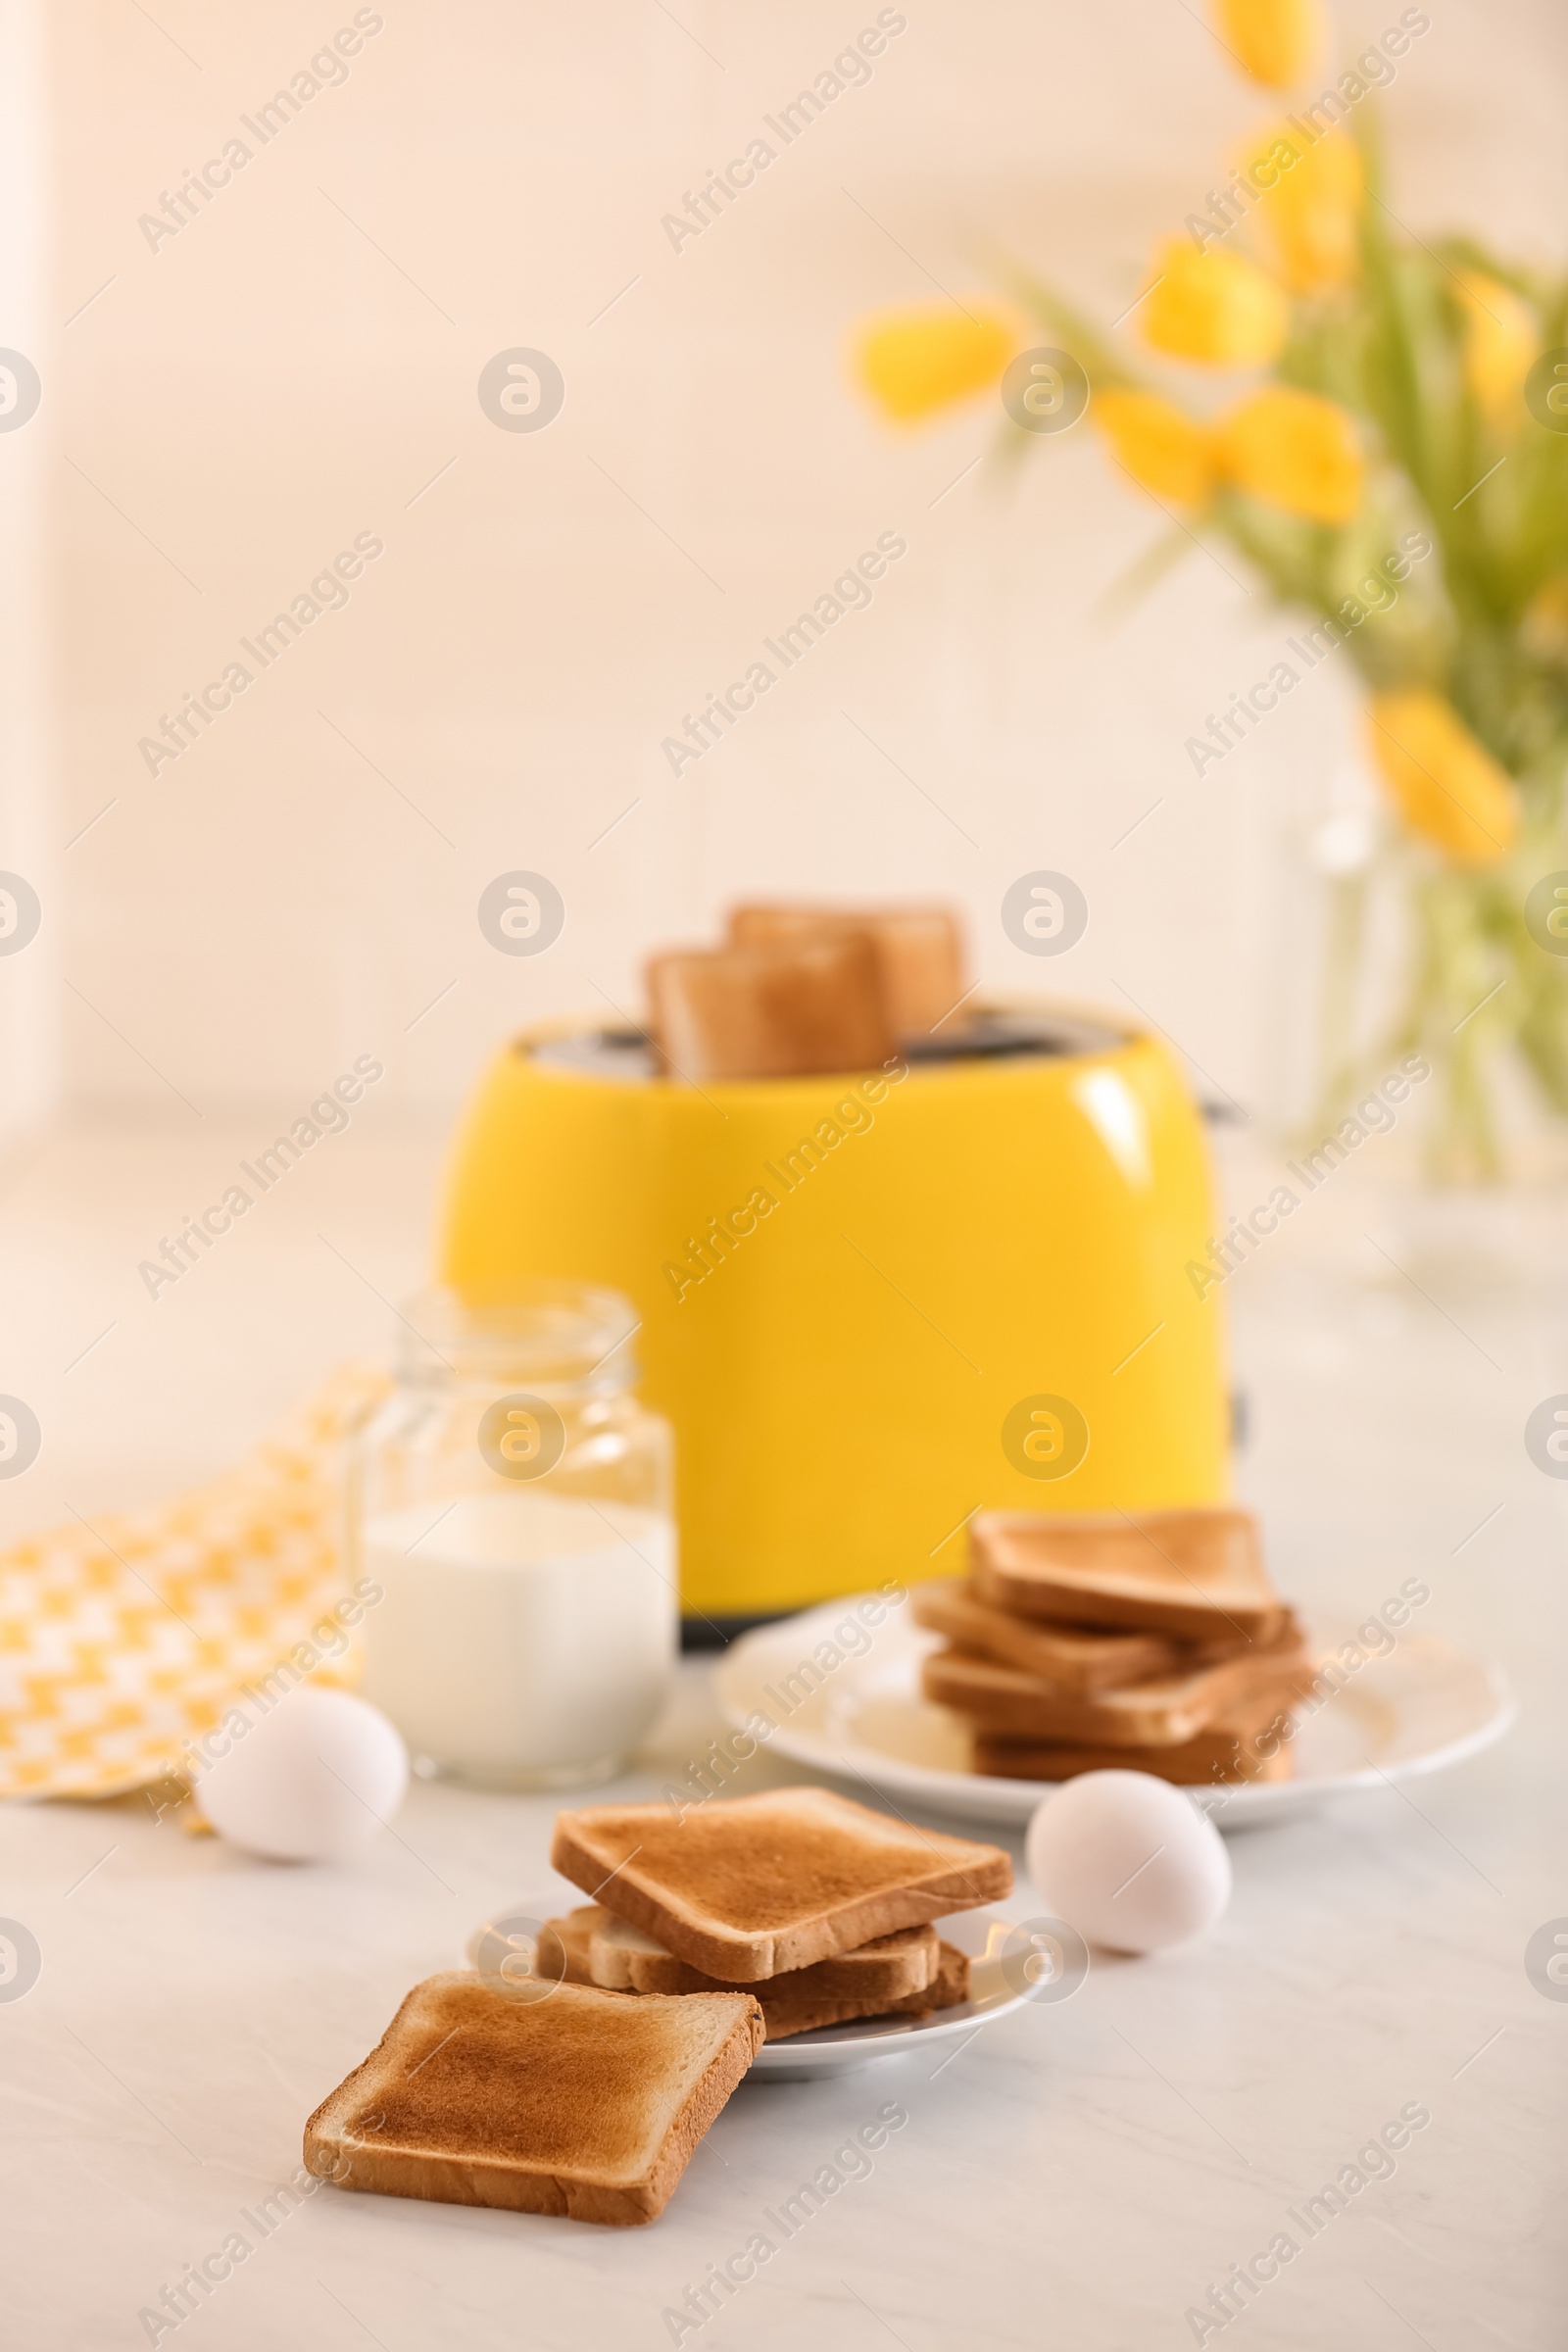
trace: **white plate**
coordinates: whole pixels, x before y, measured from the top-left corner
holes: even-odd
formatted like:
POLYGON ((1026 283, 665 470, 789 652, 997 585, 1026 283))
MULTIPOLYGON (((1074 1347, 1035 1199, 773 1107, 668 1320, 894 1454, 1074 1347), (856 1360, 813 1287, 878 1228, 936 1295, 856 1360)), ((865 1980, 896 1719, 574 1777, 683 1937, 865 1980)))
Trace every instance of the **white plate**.
MULTIPOLYGON (((802 1668, 857 1605, 852 1596, 753 1631, 734 1642, 716 1664, 716 1690, 725 1718, 737 1729, 760 1713, 778 1725, 766 1741, 767 1752, 870 1788, 896 1807, 903 1800, 974 1822, 1026 1825, 1051 1784, 976 1774, 968 1768, 968 1737, 957 1717, 922 1697, 920 1660, 943 1643, 940 1636, 915 1626, 906 1604, 878 1626, 865 1655, 846 1658, 795 1704, 782 1694, 788 1677, 802 1689, 802 1668)), ((1293 1779, 1201 1792, 1215 1827, 1225 1830, 1298 1817, 1342 1794, 1389 1787, 1460 1762, 1499 1739, 1514 1719, 1515 1706, 1502 1670, 1437 1638, 1404 1630, 1391 1655, 1362 1664, 1336 1694, 1297 1721, 1293 1779)), ((1310 1628, 1309 1635, 1321 1656, 1331 1657, 1349 1629, 1310 1628)))
MULTIPOLYGON (((936 1923, 940 1936, 971 1956, 971 1996, 961 2004, 921 2017, 897 2015, 825 2027, 761 2046, 745 2080, 809 2080, 855 2071, 877 2060, 917 2048, 922 2054, 949 2040, 954 2043, 1027 2003, 1052 1983, 1051 1975, 1035 1978, 1041 1963, 1021 1941, 1033 1927, 1060 1925, 1029 1920, 1027 1902, 1005 1913, 998 1906, 982 1907, 936 1923)), ((541 1899, 508 1906, 493 1917, 511 1923, 542 1921, 549 1909, 541 1899)), ((481 1965, 481 1946, 493 1928, 489 1919, 476 1928, 464 1950, 463 1965, 481 1965)), ((1074 1972, 1080 1983, 1089 1963, 1080 1946, 1074 1972)))

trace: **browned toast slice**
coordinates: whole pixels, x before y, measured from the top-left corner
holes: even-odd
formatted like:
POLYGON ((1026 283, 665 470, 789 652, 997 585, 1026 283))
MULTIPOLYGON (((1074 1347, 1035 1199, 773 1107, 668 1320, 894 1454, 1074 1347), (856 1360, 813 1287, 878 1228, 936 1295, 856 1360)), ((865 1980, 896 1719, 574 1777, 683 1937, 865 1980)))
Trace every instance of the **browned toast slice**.
MULTIPOLYGON (((788 1989, 793 1980, 789 1974, 756 1989, 763 2011, 767 2040, 775 2041, 824 2026, 852 2022, 867 2017, 906 2014, 924 2016, 965 2001, 969 1996, 969 1962, 967 1956, 944 1940, 940 1944, 936 1972, 926 1988, 890 2001, 868 1997, 837 2000, 788 1989)), ((802 1979, 812 1974, 808 1969, 792 1973, 802 1979)))
POLYGON ((964 997, 963 943, 958 919, 951 908, 938 905, 854 909, 803 903, 742 905, 731 909, 729 937, 737 945, 788 944, 822 934, 863 933, 870 939, 877 958, 883 997, 892 1024, 900 1036, 925 1035, 934 1030, 964 997))
POLYGON ((654 956, 646 968, 653 1033, 663 1061, 674 1074, 695 1083, 871 1069, 892 1058, 897 1041, 884 1007, 878 963, 870 938, 853 930, 839 935, 816 933, 788 944, 669 953, 654 956))
POLYGON ((970 1997, 971 1965, 968 1955, 944 1939, 939 1942, 939 1972, 927 1989, 928 2009, 937 2010, 960 2004, 970 1997))
MULTIPOLYGON (((546 1921, 539 1944, 539 1970, 541 1977, 560 1975, 569 1982, 585 1984, 599 1984, 592 1970, 591 1948, 593 1930, 598 1921, 607 1916, 596 1906, 587 1906, 546 1921)), ((475 1956, 470 1944, 469 1957, 475 1956)))
MULTIPOLYGON (((755 1991, 835 2001, 896 2000, 921 1993, 936 1978, 939 1967, 939 1940, 934 1927, 922 1925, 902 1929, 858 1947, 746 1987, 755 1991)), ((558 1923, 564 1938, 577 1939, 570 1923, 584 1919, 591 1921, 587 1941, 591 1980, 604 1987, 644 1992, 676 1993, 741 1988, 709 1976, 672 1954, 643 1931, 597 1905, 558 1923)))
POLYGON ((1248 1700, 1236 1702, 1191 1740, 1177 1745, 1132 1749, 1086 1742, 1036 1742, 1015 1740, 977 1731, 973 1741, 973 1769, 980 1773, 1022 1780, 1059 1782, 1083 1773, 1111 1769, 1141 1771, 1186 1787, 1287 1780, 1294 1770, 1293 1748, 1285 1730, 1296 1695, 1290 1687, 1278 1684, 1248 1700))
POLYGON ((678 1818, 665 1803, 598 1806, 558 1815, 551 1858, 554 1869, 708 1976, 747 1985, 856 1947, 899 1929, 999 1899, 1012 1888, 1011 1860, 996 1847, 900 1822, 823 1788, 790 1788, 733 1799, 712 1798, 678 1818))
POLYGON ((1278 1631, 1283 1607, 1264 1571, 1253 1516, 1236 1507, 1213 1505, 1147 1512, 1078 1515, 1013 1511, 982 1512, 971 1521, 971 1553, 977 1596, 993 1607, 1056 1622, 1164 1633, 1195 1641, 1234 1635, 1265 1640, 1278 1631))
POLYGON ((736 1993, 636 1999, 567 1983, 508 1985, 466 1971, 428 1978, 410 1992, 376 2048, 314 2113, 305 2129, 306 2169, 341 2186, 422 2199, 542 2213, 615 2226, 644 2224, 661 2213, 696 2146, 750 2065, 764 2036, 761 2013, 750 1995, 736 1993))
MULTIPOLYGON (((825 2025, 901 2012, 925 2015, 968 1998, 969 1961, 963 1953, 937 1936, 934 1927, 924 1926, 900 1931, 848 1953, 748 1986, 762 2008, 767 2039, 776 2040, 825 2025)), ((601 1988, 670 1995, 728 1989, 662 1949, 654 1940, 598 1906, 586 1906, 545 1924, 546 1937, 567 1953, 569 1969, 593 1965, 601 1988)))
MULTIPOLYGON (((985 1602, 969 1581, 944 1580, 915 1587, 911 1594, 911 1610, 916 1623, 942 1634, 956 1647, 1027 1673, 1066 1695, 1083 1696, 1102 1689, 1123 1687, 1172 1669, 1194 1654, 1193 1647, 1161 1633, 1116 1632, 1030 1620, 985 1602)), ((1241 1646, 1242 1637, 1231 1636, 1232 1646, 1241 1646)))
POLYGON ((1227 1706, 1282 1680, 1306 1664, 1305 1653, 1294 1632, 1249 1653, 1177 1671, 1121 1690, 1102 1690, 1086 1697, 1064 1696, 1046 1684, 1014 1668, 949 1650, 925 1659, 921 1680, 926 1696, 968 1716, 975 1725, 993 1736, 1024 1740, 1083 1741, 1123 1748, 1174 1746, 1192 1740, 1227 1706))

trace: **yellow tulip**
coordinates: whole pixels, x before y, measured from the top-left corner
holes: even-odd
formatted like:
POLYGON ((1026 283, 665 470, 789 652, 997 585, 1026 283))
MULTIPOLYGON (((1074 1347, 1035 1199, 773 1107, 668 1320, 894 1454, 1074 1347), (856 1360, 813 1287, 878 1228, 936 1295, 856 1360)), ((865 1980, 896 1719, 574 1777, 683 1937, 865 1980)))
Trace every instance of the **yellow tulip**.
POLYGON ((889 416, 903 422, 919 420, 941 409, 998 383, 1018 342, 1012 324, 993 310, 972 316, 949 306, 930 306, 884 316, 865 329, 858 354, 858 369, 861 382, 889 416))
POLYGON ((1459 273, 1459 299, 1464 315, 1464 369, 1466 383, 1479 409, 1496 428, 1516 425, 1523 416, 1522 390, 1524 379, 1541 349, 1541 334, 1535 316, 1517 293, 1481 272, 1468 270, 1459 273))
POLYGON ((1187 506, 1205 502, 1213 485, 1215 468, 1211 433, 1170 402, 1152 393, 1111 386, 1097 395, 1090 413, 1121 465, 1137 481, 1155 495, 1187 506))
POLYGON ((1299 132, 1282 122, 1250 144, 1242 163, 1248 183, 1264 191, 1256 211, 1282 277, 1293 292, 1311 293, 1351 283, 1359 266, 1358 223, 1364 196, 1364 173, 1359 151, 1344 130, 1330 131, 1309 148, 1299 132))
POLYGON ((1326 45, 1327 24, 1320 0, 1219 0, 1217 15, 1221 38, 1250 78, 1273 88, 1290 89, 1299 85, 1326 45))
POLYGON ((1273 279, 1243 256, 1219 250, 1201 251, 1188 238, 1169 239, 1156 258, 1158 279, 1142 306, 1143 333, 1153 347, 1173 357, 1217 366, 1266 365, 1278 355, 1288 330, 1288 306, 1283 292, 1273 279))
POLYGON ((1520 812, 1517 792, 1508 775, 1468 730, 1443 696, 1424 688, 1384 693, 1373 698, 1369 712, 1368 738, 1377 767, 1407 825, 1460 866, 1481 867, 1494 864, 1507 855, 1517 836, 1520 812))
POLYGON ((1250 495, 1306 519, 1330 526, 1349 521, 1360 503, 1364 466, 1349 416, 1334 402, 1292 386, 1270 385, 1249 398, 1223 419, 1219 428, 1221 466, 1231 480, 1250 495))

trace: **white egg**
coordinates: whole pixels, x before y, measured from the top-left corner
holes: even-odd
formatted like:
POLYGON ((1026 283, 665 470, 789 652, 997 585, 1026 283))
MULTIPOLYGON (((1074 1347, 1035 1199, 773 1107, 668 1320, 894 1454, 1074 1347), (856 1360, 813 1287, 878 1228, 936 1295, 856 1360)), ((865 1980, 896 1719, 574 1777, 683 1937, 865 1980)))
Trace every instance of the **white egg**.
POLYGON ((340 1860, 363 1846, 395 1814, 406 1792, 410 1768, 402 1737, 384 1714, 365 1700, 339 1690, 303 1688, 292 1692, 264 1716, 249 1718, 250 1728, 201 1777, 195 1792, 202 1812, 220 1835, 253 1853, 281 1861, 340 1860))
POLYGON ((1138 1771, 1104 1770, 1074 1777, 1042 1802, 1030 1822, 1025 1844, 1027 1874, 1040 1895, 1086 1938, 1111 1950, 1144 1954, 1182 1941, 1217 1922, 1228 1904, 1234 1881, 1230 1859, 1218 1831, 1183 1789, 1138 1771))

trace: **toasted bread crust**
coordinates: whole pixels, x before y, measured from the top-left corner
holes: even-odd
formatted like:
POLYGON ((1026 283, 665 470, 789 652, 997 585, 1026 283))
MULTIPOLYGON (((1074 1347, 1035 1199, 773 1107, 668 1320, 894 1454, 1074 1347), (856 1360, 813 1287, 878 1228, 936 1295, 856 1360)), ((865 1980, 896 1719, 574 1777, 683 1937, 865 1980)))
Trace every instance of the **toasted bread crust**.
POLYGON ((862 929, 875 949, 885 1007, 897 1036, 927 1035, 965 999, 963 935, 952 909, 945 906, 909 906, 857 909, 806 903, 752 903, 730 908, 729 939, 739 945, 793 941, 826 931, 830 936, 862 929))
POLYGON ((1128 1753, 1098 1747, 1050 1746, 1008 1741, 976 1735, 973 1745, 973 1771, 992 1777, 1057 1784, 1089 1772, 1110 1769, 1136 1769, 1178 1786, 1200 1788, 1282 1782, 1294 1777, 1292 1749, 1283 1745, 1264 1759, 1239 1741, 1222 1755, 1206 1734, 1187 1746, 1128 1753))
MULTIPOLYGON (((494 1991, 495 2000, 506 2001, 510 1994, 470 1972, 449 1972, 413 1987, 377 2046, 313 2113, 304 2132, 304 2160, 307 2171, 341 2187, 427 2200, 546 2214, 614 2227, 641 2226, 661 2213, 698 2143, 743 2077, 765 2034, 761 2013, 755 2001, 733 1993, 697 1997, 726 2002, 733 2009, 728 2031, 675 2113, 650 2165, 636 2180, 617 2181, 508 2157, 493 2160, 369 2143, 352 2132, 352 2122, 399 2065, 408 2022, 424 1996, 457 1985, 494 1991)), ((593 1999, 617 2004, 629 1996, 594 1990, 593 1999)))
POLYGON ((1216 1786, 1288 1780, 1294 1771, 1294 1751, 1282 1729, 1297 1695, 1288 1685, 1280 1684, 1227 1709, 1189 1741, 1170 1746, 1128 1749, 1084 1742, 1044 1742, 1007 1739, 976 1729, 973 1740, 973 1768, 978 1773, 1019 1780, 1060 1782, 1090 1771, 1133 1768, 1181 1786, 1216 1786))
POLYGON ((592 1929, 602 1915, 594 1905, 543 1923, 547 1930, 553 1932, 564 1965, 565 1981, 592 1985, 597 1982, 592 1972, 590 1951, 592 1929))
MULTIPOLYGON (((842 1961, 821 1963, 770 1980, 754 1987, 754 1996, 763 2012, 766 2040, 775 2041, 826 2026, 896 2014, 927 2015, 968 1999, 970 1963, 966 1955, 928 1930, 908 1932, 922 1938, 916 1947, 921 1961, 930 1960, 929 1973, 918 1986, 900 1993, 855 1986, 854 1978, 869 1974, 863 1966, 845 1967, 842 1961)), ((661 1982, 646 1988, 651 1991, 682 1993, 714 1988, 711 1981, 665 1955, 665 1965, 690 1981, 684 1984, 661 1982)), ((546 1924, 564 1931, 575 1923, 604 1920, 611 1916, 595 1905, 546 1924)))
POLYGON ((1213 1638, 1196 1643, 1163 1632, 1140 1632, 1053 1623, 1002 1609, 981 1598, 973 1581, 953 1579, 920 1586, 911 1592, 910 1607, 916 1623, 944 1635, 955 1647, 1030 1675, 1063 1696, 1085 1697, 1255 1650, 1255 1642, 1224 1625, 1213 1638))
POLYGON ((812 931, 794 941, 662 953, 650 958, 645 968, 653 1033, 662 1064, 688 1081, 730 1080, 873 1069, 894 1054, 898 1043, 885 1008, 876 947, 864 931, 836 932, 812 931))
POLYGON ((914 1621, 967 1651, 1031 1674, 1067 1695, 1086 1695, 1095 1690, 1131 1682, 1162 1668, 1177 1654, 1173 1639, 1159 1634, 1124 1633, 1032 1621, 983 1600, 972 1581, 944 1580, 913 1590, 909 1603, 914 1621))
MULTIPOLYGON (((774 2041, 827 2025, 903 2012, 924 2014, 968 1998, 968 1958, 924 1927, 885 1940, 906 1965, 899 1970, 867 1968, 857 1953, 846 1955, 766 1981, 751 1988, 763 2013, 766 2039, 774 2041), (918 1982, 898 1984, 913 1975, 918 1982)), ((622 1949, 616 1957, 628 1966, 631 1992, 672 1994, 727 1989, 668 1954, 646 1954, 622 1949)), ((593 1932, 613 1917, 599 1906, 589 1906, 545 1923, 567 1948, 591 1948, 593 1932)))
POLYGON ((937 1973, 923 1989, 896 1999, 832 1999, 787 1994, 760 1994, 766 2024, 766 2040, 776 2041, 825 2026, 853 2022, 866 2018, 907 2014, 922 2017, 960 2003, 969 1997, 969 1959, 960 1951, 945 1941, 939 1943, 937 1973))
POLYGON ((1184 1674, 1084 1698, 1065 1697, 1018 1670, 951 1650, 926 1659, 921 1670, 925 1695, 967 1716, 979 1729, 999 1737, 1049 1741, 1075 1741, 1128 1749, 1171 1747, 1192 1740, 1229 1705, 1246 1701, 1305 1666, 1305 1654, 1295 1638, 1184 1674))
MULTIPOLYGON (((667 1831, 671 1816, 664 1805, 594 1808, 559 1815, 551 1852, 552 1867, 708 1977, 747 1986, 868 1942, 901 1928, 925 1924, 952 1912, 1000 1899, 1012 1888, 1011 1862, 1003 1850, 937 1833, 911 1832, 911 1841, 924 1849, 900 1886, 872 1885, 864 1894, 842 1894, 815 1901, 803 1892, 799 1914, 767 1928, 744 1929, 730 1925, 664 1884, 637 1855, 636 1824, 646 1821, 667 1831)), ((798 1789, 746 1798, 710 1800, 701 1811, 706 1826, 733 1828, 739 1845, 766 1827, 777 1840, 797 1829, 808 1855, 811 1833, 825 1821, 842 1837, 853 1836, 858 1821, 866 1825, 868 1880, 878 1876, 875 1839, 890 1828, 885 1817, 821 1789, 798 1789)))
POLYGON ((938 1937, 931 1927, 906 1928, 865 1945, 774 1978, 743 1985, 711 1978, 671 1953, 613 1946, 601 1933, 613 1922, 613 1915, 598 1905, 547 1923, 569 1948, 585 1939, 590 1981, 609 1988, 665 1994, 749 1989, 767 2006, 767 1996, 845 2002, 899 2000, 921 1991, 936 1978, 940 1966, 938 1937))
POLYGON ((976 1595, 988 1605, 1025 1617, 1092 1627, 1162 1632, 1190 1640, 1238 1634, 1263 1640, 1278 1632, 1283 1610, 1263 1569, 1253 1517, 1238 1508, 1215 1505, 1128 1514, 1058 1514, 984 1511, 971 1521, 970 1540, 976 1595))

